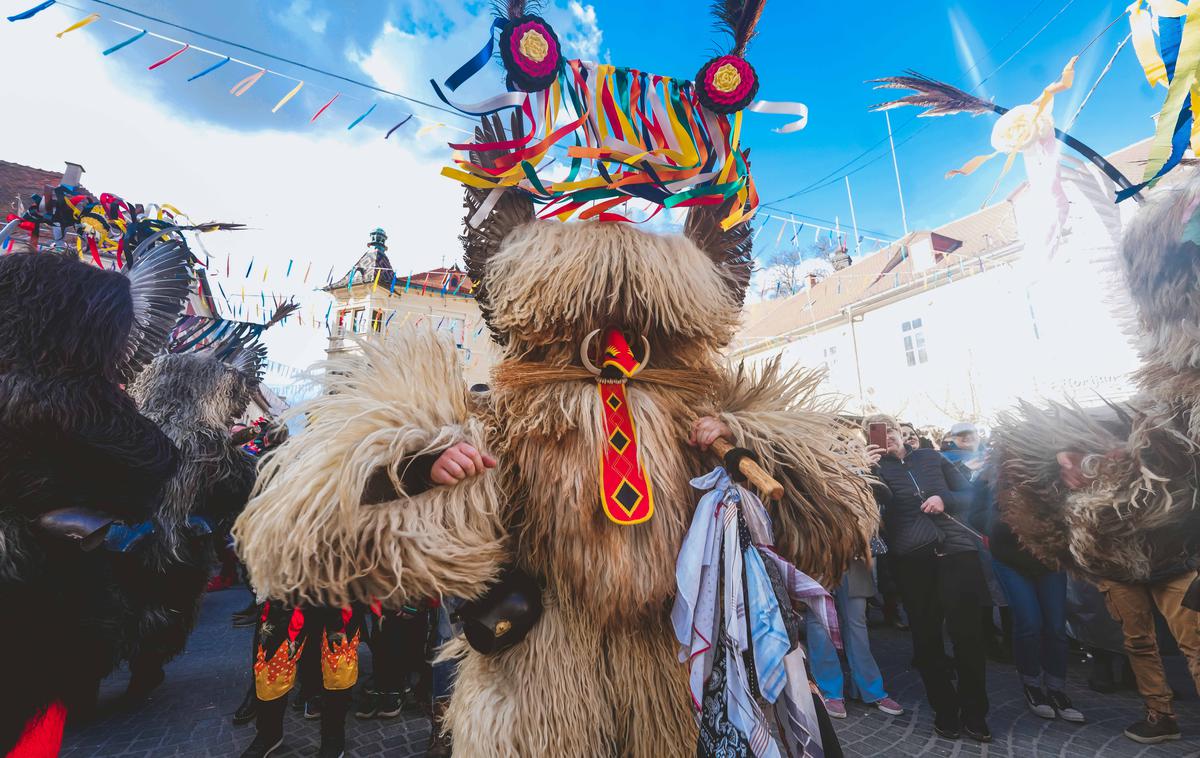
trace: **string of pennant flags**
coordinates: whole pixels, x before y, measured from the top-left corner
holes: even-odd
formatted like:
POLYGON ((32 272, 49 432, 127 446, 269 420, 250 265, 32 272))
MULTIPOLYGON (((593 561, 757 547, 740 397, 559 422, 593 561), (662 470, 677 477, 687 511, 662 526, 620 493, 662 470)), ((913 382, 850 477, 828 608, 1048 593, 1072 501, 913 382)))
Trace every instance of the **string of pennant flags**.
MULTIPOLYGON (((270 110, 274 114, 287 106, 304 88, 320 90, 329 95, 307 121, 311 124, 324 116, 334 104, 348 101, 361 103, 363 110, 357 110, 345 128, 352 131, 375 113, 379 103, 349 94, 280 72, 250 60, 221 53, 190 41, 179 39, 92 12, 58 32, 57 38, 102 21, 124 28, 133 34, 102 51, 103 56, 111 56, 127 50, 147 37, 176 45, 178 49, 146 66, 148 71, 156 71, 172 64, 190 51, 214 59, 186 79, 187 84, 225 70, 230 63, 247 73, 237 81, 228 92, 240 98, 267 76, 286 83, 286 91, 270 110)), ((442 129, 470 135, 470 130, 413 112, 404 112, 384 136, 385 140, 413 119, 425 123, 416 132, 416 136, 442 129)), ((334 74, 306 64, 297 64, 307 69, 399 99, 421 103, 438 110, 445 110, 438 106, 334 74)), ((7 17, 8 22, 26 21, 56 4, 84 14, 83 9, 61 0, 47 0, 27 10, 7 17)), ((113 3, 102 3, 120 8, 113 3)))

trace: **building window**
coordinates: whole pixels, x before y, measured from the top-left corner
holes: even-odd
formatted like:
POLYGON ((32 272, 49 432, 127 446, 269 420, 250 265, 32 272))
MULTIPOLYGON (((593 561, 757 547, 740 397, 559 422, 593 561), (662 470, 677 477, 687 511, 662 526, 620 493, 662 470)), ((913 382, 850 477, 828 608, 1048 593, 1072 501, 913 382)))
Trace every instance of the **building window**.
POLYGON ((907 365, 911 367, 928 362, 922 319, 918 318, 910 321, 902 322, 902 332, 907 365))
POLYGON ((372 314, 371 329, 375 332, 380 332, 383 324, 383 311, 378 309, 373 309, 372 314))
POLYGON ((837 346, 830 346, 823 349, 823 359, 826 367, 831 370, 836 366, 838 361, 837 350, 837 346))

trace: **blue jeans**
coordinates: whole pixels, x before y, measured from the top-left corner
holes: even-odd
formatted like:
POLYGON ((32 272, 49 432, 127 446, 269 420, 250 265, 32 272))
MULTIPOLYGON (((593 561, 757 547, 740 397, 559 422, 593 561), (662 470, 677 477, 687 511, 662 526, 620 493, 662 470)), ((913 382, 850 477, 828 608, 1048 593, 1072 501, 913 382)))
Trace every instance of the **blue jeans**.
MULTIPOLYGON (((434 700, 446 699, 451 696, 456 678, 458 661, 454 660, 449 660, 432 664, 432 696, 434 700)), ((457 605, 454 601, 444 599, 432 615, 434 626, 434 654, 446 642, 453 638, 456 632, 455 626, 450 619, 450 609, 446 606, 448 602, 457 605)))
MULTIPOLYGON (((852 682, 863 702, 873 703, 888 697, 881 674, 871 652, 866 623, 866 598, 852 598, 847 596, 847 578, 834 592, 843 644, 850 667, 852 682)), ((843 673, 837 651, 827 633, 814 614, 806 613, 807 649, 811 673, 823 697, 828 700, 840 700, 845 699, 843 673)))
POLYGON ((1035 687, 1043 686, 1060 691, 1065 687, 1068 653, 1065 610, 1067 579, 1065 572, 1047 573, 1035 579, 1028 577, 993 557, 993 567, 997 578, 1006 594, 1013 619, 1013 643, 1015 663, 1024 685, 1035 687))

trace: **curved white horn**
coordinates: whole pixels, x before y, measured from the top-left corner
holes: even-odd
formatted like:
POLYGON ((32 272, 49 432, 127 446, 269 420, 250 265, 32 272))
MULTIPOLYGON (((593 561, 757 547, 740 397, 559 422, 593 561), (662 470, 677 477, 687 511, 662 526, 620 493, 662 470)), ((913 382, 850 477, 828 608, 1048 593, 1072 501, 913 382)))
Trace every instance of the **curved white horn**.
POLYGON ((643 358, 638 364, 636 368, 630 374, 631 377, 635 376, 643 370, 648 364, 650 358, 651 352, 650 344, 645 336, 641 334, 641 339, 644 350, 643 358))
POLYGON ((601 372, 590 360, 588 353, 588 349, 592 340, 600 331, 600 329, 595 329, 587 335, 581 343, 580 348, 580 357, 583 364, 588 371, 594 375, 599 376, 601 372))

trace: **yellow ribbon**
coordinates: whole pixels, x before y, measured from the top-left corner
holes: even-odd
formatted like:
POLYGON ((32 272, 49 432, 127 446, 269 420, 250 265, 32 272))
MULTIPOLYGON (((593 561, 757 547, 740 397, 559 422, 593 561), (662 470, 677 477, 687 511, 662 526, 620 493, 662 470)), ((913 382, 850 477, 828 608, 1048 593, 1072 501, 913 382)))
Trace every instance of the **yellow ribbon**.
MULTIPOLYGON (((1055 95, 1068 89, 1073 85, 1074 67, 1079 56, 1074 56, 1067 63, 1058 79, 1045 87, 1042 92, 1031 104, 1037 108, 1033 118, 1035 122, 1046 110, 1052 108, 1055 95)), ((961 167, 947 172, 946 178, 962 175, 970 175, 985 163, 1003 152, 998 150, 989 154, 977 156, 971 159, 961 167)), ((997 184, 1009 171, 1014 160, 1016 152, 1010 152, 1009 157, 998 179, 997 184)))
POLYGON ((423 126, 417 131, 416 136, 421 136, 446 125, 440 121, 435 123, 427 124, 423 126))
POLYGON ((84 27, 100 19, 100 15, 97 13, 93 13, 83 19, 71 25, 62 31, 57 33, 56 37, 61 39, 65 34, 84 27))
POLYGON ((1175 74, 1168 88, 1167 97, 1158 117, 1155 136, 1151 145, 1142 181, 1151 180, 1165 164, 1172 151, 1172 140, 1178 116, 1186 98, 1190 97, 1197 80, 1197 69, 1200 64, 1200 0, 1189 0, 1180 47, 1175 67, 1175 74))
POLYGON ((1167 86, 1168 80, 1165 65, 1158 51, 1154 36, 1154 20, 1151 14, 1142 7, 1142 0, 1137 0, 1128 7, 1131 37, 1136 55, 1151 88, 1161 83, 1167 86))
POLYGON ((301 89, 304 85, 304 81, 300 81, 295 87, 284 96, 277 103, 272 109, 272 113, 276 112, 284 105, 292 99, 301 89))

